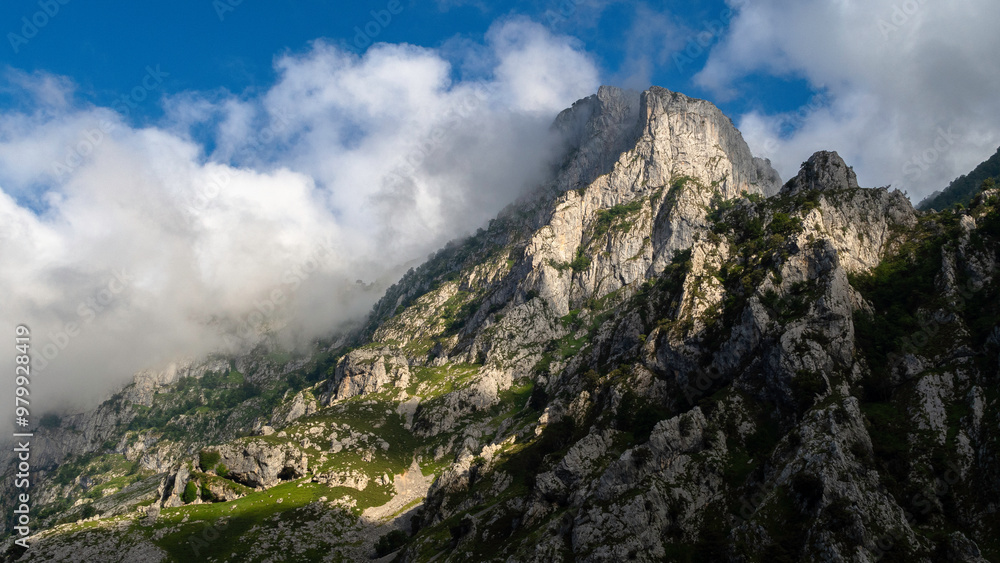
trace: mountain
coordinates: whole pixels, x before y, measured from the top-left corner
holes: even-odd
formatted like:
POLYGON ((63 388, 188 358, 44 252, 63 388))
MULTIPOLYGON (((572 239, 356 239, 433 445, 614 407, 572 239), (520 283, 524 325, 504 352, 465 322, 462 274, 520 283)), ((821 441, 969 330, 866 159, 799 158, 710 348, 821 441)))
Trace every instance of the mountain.
POLYGON ((976 167, 973 171, 954 180, 945 190, 936 192, 926 198, 918 204, 918 209, 925 211, 931 210, 950 209, 958 203, 967 207, 980 190, 984 181, 1000 179, 1000 148, 997 153, 976 167))
MULTIPOLYGON (((606 87, 559 115, 554 125, 566 137, 566 157, 550 181, 510 206, 479 233, 443 248, 389 289, 362 325, 301 355, 285 353, 267 339, 247 354, 182 363, 163 373, 145 373, 94 411, 49 421, 36 431, 33 472, 34 530, 27 553, 8 539, 3 548, 9 561, 355 561, 378 557, 385 561, 1000 561, 1000 275, 1000 190, 984 191, 963 211, 917 212, 899 191, 860 188, 853 170, 834 152, 818 152, 784 185, 766 160, 755 159, 732 122, 710 103, 655 87, 639 94, 606 87)), ((13 514, 13 464, 0 482, 5 514, 13 514)))

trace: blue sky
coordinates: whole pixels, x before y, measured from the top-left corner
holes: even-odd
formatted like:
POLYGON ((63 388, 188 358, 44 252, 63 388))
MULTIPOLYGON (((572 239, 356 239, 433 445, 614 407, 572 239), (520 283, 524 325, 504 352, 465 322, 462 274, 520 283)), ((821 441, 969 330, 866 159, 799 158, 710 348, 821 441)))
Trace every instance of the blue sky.
MULTIPOLYGON (((109 0, 96 7, 75 0, 58 6, 59 11, 40 28, 36 36, 12 48, 10 36, 0 51, 0 62, 27 72, 42 71, 72 78, 79 87, 79 97, 96 105, 109 105, 132 89, 143 76, 148 65, 159 65, 169 76, 162 86, 162 93, 223 88, 235 93, 265 90, 276 80, 273 58, 287 52, 303 52, 315 38, 355 49, 371 36, 357 30, 376 30, 374 41, 439 47, 460 38, 480 42, 495 20, 517 14, 527 16, 558 32, 578 38, 583 48, 594 56, 606 83, 639 88, 653 84, 711 99, 713 95, 690 79, 703 66, 710 46, 720 38, 733 12, 723 1, 667 3, 659 8, 630 2, 604 3, 597 14, 597 2, 567 0, 475 3, 398 1, 391 15, 388 1, 337 3, 304 0, 274 3, 244 1, 233 7, 227 1, 183 0, 168 3, 109 0), (663 37, 635 38, 652 13, 670 25, 653 33, 663 37), (648 68, 636 75, 636 53, 629 48, 641 40, 648 68)), ((738 97, 718 103, 730 116, 758 108, 770 112, 791 110, 807 102, 811 94, 808 84, 794 77, 752 76, 743 82, 748 86, 738 97)), ((30 19, 41 10, 37 0, 11 0, 0 9, 4 33, 24 36, 22 17, 30 19)), ((163 113, 157 104, 142 104, 136 113, 139 118, 157 118, 163 113)), ((6 106, 17 103, 7 97, 6 106)))
POLYGON ((445 243, 479 228, 523 191, 544 180, 554 147, 548 128, 557 113, 606 84, 642 89, 654 84, 713 101, 731 117, 756 155, 770 158, 786 180, 816 150, 837 150, 856 171, 863 187, 893 185, 917 201, 992 155, 1000 143, 1000 53, 1000 3, 995 0, 740 0, 660 3, 611 0, 536 0, 500 3, 471 0, 334 3, 210 0, 161 2, 56 0, 6 0, 0 8, 0 290, 0 319, 31 323, 46 359, 47 404, 95 401, 139 369, 222 349, 263 309, 303 339, 329 334, 338 324, 362 317, 385 286, 445 243), (275 288, 287 292, 281 307, 267 300, 275 288))

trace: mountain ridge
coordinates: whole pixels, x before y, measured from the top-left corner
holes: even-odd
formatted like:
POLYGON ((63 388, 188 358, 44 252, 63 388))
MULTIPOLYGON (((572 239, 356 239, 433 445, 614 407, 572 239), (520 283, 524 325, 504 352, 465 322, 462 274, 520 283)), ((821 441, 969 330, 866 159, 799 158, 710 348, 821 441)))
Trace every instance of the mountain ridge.
POLYGON ((478 234, 448 246, 390 288, 359 332, 324 344, 308 357, 285 357, 264 345, 248 354, 185 366, 186 376, 162 388, 150 373, 87 417, 66 420, 49 434, 68 436, 58 454, 96 452, 39 473, 57 526, 35 538, 29 560, 62 560, 82 554, 182 561, 193 554, 231 561, 272 557, 349 560, 395 552, 397 560, 599 561, 640 560, 925 560, 984 561, 998 556, 996 511, 1000 504, 995 376, 1000 354, 997 302, 998 194, 986 191, 963 213, 920 214, 899 191, 860 188, 853 172, 836 153, 818 152, 783 187, 768 163, 754 157, 734 125, 712 104, 656 87, 639 94, 605 87, 559 115, 554 126, 567 134, 567 157, 554 178, 509 207, 478 234), (76 506, 58 506, 62 495, 74 495, 76 506))
POLYGON ((1000 176, 1000 147, 997 152, 970 172, 959 177, 950 183, 948 187, 943 190, 933 193, 918 204, 917 208, 924 211, 935 209, 947 209, 959 204, 966 206, 971 202, 980 190, 983 182, 989 180, 996 181, 1000 176))

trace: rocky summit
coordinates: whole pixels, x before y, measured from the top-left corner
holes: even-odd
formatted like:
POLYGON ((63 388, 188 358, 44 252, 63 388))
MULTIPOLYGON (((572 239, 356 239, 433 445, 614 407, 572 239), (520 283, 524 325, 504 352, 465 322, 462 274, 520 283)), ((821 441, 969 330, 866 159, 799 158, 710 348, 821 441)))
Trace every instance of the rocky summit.
MULTIPOLYGON (((560 114, 553 125, 565 140, 565 155, 548 182, 520 198, 475 235, 449 244, 396 283, 353 331, 332 336, 307 353, 283 351, 270 334, 244 354, 180 361, 164 372, 145 372, 90 413, 47 417, 36 431, 32 471, 35 530, 26 551, 9 537, 3 547, 7 561, 491 561, 1000 562, 1000 191, 987 187, 967 209, 918 213, 898 190, 860 188, 853 170, 834 152, 817 152, 784 186, 768 161, 754 157, 733 123, 712 104, 657 87, 641 93, 606 87, 560 114)), ((14 464, 2 479, 4 515, 14 514, 14 464)))

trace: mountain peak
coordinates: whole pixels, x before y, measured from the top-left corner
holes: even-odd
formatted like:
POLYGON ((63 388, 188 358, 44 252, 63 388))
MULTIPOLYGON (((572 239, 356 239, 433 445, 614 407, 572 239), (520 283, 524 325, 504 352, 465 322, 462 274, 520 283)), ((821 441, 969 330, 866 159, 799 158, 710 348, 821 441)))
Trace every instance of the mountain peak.
POLYGON ((781 189, 781 195, 794 195, 803 191, 814 190, 829 191, 827 190, 855 189, 859 187, 854 169, 849 167, 836 151, 820 151, 815 153, 803 164, 797 176, 789 180, 781 189))
POLYGON ((639 183, 654 188, 669 185, 675 178, 688 177, 716 187, 724 198, 736 197, 743 193, 774 194, 780 185, 780 179, 767 160, 756 158, 730 118, 711 102, 655 86, 641 92, 602 85, 596 94, 580 100, 557 117, 553 127, 564 135, 569 151, 568 162, 556 183, 562 190, 577 189, 606 174, 620 175, 618 187, 639 183), (627 165, 620 160, 626 152, 633 155, 627 165), (631 165, 641 163, 639 169, 631 165))
POLYGON ((660 87, 654 86, 643 93, 641 113, 644 119, 644 133, 659 145, 656 157, 658 161, 669 165, 669 169, 664 171, 666 178, 689 176, 716 187, 723 198, 728 199, 747 193, 770 195, 777 191, 780 179, 767 160, 754 157, 743 137, 730 118, 710 101, 691 97, 660 87))
POLYGON ((571 159, 570 165, 560 179, 563 189, 571 189, 588 184, 595 178, 610 171, 621 154, 634 146, 640 132, 639 123, 640 93, 633 90, 626 90, 606 85, 600 87, 597 94, 581 99, 558 115, 553 126, 564 136, 571 159))
MULTIPOLYGON (((766 162, 754 158, 735 126, 712 104, 657 87, 641 93, 604 86, 563 113, 555 123, 571 149, 557 178, 468 238, 451 243, 390 288, 362 327, 294 355, 264 343, 251 351, 144 375, 93 412, 41 422, 31 457, 37 534, 23 556, 8 536, 0 558, 23 561, 110 561, 263 560, 275 553, 318 553, 345 560, 386 559, 405 561, 658 561, 693 552, 708 560, 932 560, 942 553, 970 554, 949 561, 998 560, 996 508, 1000 493, 994 428, 1000 427, 996 379, 1000 357, 1000 228, 995 187, 967 211, 917 215, 902 192, 857 188, 857 177, 836 152, 816 152, 775 199, 752 197, 769 191, 766 162), (916 505, 922 516, 902 519, 916 505)), ((15 458, 0 477, 0 506, 15 515, 15 458)))

